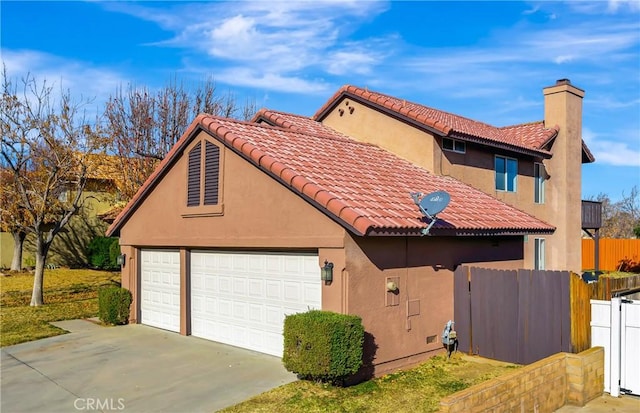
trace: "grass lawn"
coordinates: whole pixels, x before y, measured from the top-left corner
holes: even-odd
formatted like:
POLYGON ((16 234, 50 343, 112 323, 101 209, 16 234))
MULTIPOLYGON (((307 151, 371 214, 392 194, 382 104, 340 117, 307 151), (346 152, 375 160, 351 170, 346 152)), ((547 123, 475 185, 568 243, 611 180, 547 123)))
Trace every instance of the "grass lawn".
POLYGON ((305 412, 433 412, 439 411, 439 402, 443 397, 510 371, 519 366, 497 362, 480 362, 455 352, 449 360, 444 356, 436 356, 415 368, 381 377, 347 388, 334 387, 326 384, 304 381, 299 381, 287 384, 221 411, 227 413, 262 412, 294 413, 305 412))
POLYGON ((44 306, 36 307, 29 306, 33 284, 33 273, 23 272, 0 276, 0 346, 6 346, 48 337, 66 333, 65 331, 53 326, 48 322, 72 319, 94 317, 98 316, 97 289, 103 285, 118 285, 121 273, 87 270, 54 269, 45 271, 44 280, 44 306))

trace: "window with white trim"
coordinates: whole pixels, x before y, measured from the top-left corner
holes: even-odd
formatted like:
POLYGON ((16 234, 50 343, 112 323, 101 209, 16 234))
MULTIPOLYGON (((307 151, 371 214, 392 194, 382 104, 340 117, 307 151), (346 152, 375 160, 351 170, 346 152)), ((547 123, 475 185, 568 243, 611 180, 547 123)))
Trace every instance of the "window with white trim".
POLYGON ((541 163, 534 163, 534 202, 537 204, 544 204, 545 200, 545 189, 546 171, 544 165, 541 163))
POLYGON ((446 150, 451 151, 459 153, 465 153, 466 151, 466 143, 463 141, 458 140, 450 138, 444 138, 442 139, 443 149, 446 150))
POLYGON ((517 186, 517 181, 518 163, 517 159, 499 156, 495 156, 495 186, 496 190, 511 192, 516 192, 517 186))
POLYGON ((534 238, 534 269, 539 270, 545 270, 545 238, 534 238))

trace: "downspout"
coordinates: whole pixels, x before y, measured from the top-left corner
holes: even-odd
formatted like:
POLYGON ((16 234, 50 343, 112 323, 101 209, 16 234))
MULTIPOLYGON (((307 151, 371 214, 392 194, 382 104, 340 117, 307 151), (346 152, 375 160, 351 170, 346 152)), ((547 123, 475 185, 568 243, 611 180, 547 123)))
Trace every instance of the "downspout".
POLYGON ((411 330, 411 323, 409 313, 409 291, 408 287, 409 283, 409 237, 405 235, 405 270, 406 274, 405 279, 406 301, 405 305, 406 317, 407 317, 406 322, 406 330, 409 331, 411 330))
POLYGON ((594 245, 594 251, 595 255, 594 260, 595 272, 599 271, 599 238, 600 240, 599 232, 599 228, 595 228, 594 245))

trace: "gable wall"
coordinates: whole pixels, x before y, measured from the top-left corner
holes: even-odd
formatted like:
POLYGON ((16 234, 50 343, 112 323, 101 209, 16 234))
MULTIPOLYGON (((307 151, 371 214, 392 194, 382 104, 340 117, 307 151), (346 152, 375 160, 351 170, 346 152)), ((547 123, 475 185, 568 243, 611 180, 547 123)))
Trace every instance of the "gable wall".
MULTIPOLYGON (((222 190, 222 215, 216 213, 206 216, 186 216, 199 210, 186 208, 187 156, 181 156, 121 229, 120 245, 129 245, 153 247, 234 247, 257 248, 297 248, 316 249, 320 247, 342 247, 344 229, 301 198, 230 150, 225 147, 223 151, 222 190)), ((208 136, 204 131, 198 137, 208 136)))
POLYGON ((497 243, 489 238, 415 237, 407 238, 385 237, 347 237, 345 249, 346 255, 345 281, 347 296, 346 312, 361 316, 368 336, 366 347, 367 354, 375 353, 375 374, 379 375, 397 368, 405 367, 419 362, 443 350, 440 336, 446 322, 453 319, 453 271, 456 265, 466 264, 483 267, 510 269, 522 268, 522 237, 501 238, 497 243), (397 279, 399 288, 398 295, 386 292, 386 285, 389 277, 397 279), (435 342, 427 344, 427 337, 434 337, 435 342), (394 296, 397 305, 387 305, 394 296))
POLYGON ((360 141, 374 144, 430 171, 434 171, 434 151, 436 147, 433 142, 432 136, 404 123, 391 118, 371 108, 349 99, 342 99, 336 107, 323 119, 322 123, 342 133, 360 141), (349 109, 353 107, 353 113, 349 109), (342 116, 339 111, 343 110, 342 116))

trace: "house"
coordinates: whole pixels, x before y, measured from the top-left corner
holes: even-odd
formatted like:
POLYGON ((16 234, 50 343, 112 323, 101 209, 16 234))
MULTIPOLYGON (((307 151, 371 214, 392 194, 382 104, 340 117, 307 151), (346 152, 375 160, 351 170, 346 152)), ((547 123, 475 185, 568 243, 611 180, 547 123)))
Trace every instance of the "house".
POLYGON ((525 239, 524 268, 555 270, 570 270, 580 274, 582 269, 581 252, 582 219, 581 212, 581 165, 596 160, 582 140, 582 102, 584 91, 576 87, 567 79, 561 79, 551 86, 543 89, 544 101, 544 120, 518 125, 498 127, 389 96, 352 86, 343 87, 315 114, 314 119, 355 139, 377 145, 435 174, 453 177, 557 227, 554 233, 525 239))
MULTIPOLYGON (((93 238, 100 236, 104 236, 107 226, 100 216, 111 209, 119 200, 119 185, 117 172, 120 162, 116 157, 104 154, 89 154, 88 161, 92 166, 88 174, 85 188, 82 195, 82 208, 69 222, 63 230, 57 235, 52 244, 47 259, 47 263, 58 266, 83 267, 87 265, 86 248, 93 238)), ((9 268, 13 259, 14 249, 14 242, 12 234, 7 232, 0 232, 0 268, 9 268)), ((25 240, 23 251, 23 266, 28 267, 35 266, 35 258, 32 252, 35 248, 35 238, 30 233, 25 240)), ((58 197, 61 202, 71 201, 73 196, 72 191, 62 191, 58 197)))
MULTIPOLYGON (((522 268, 533 261, 526 237, 534 236, 559 249, 552 240, 572 211, 557 199, 551 182, 559 172, 551 161, 558 157, 574 163, 590 156, 578 133, 570 132, 577 141, 567 145, 567 119, 579 115, 579 90, 566 83, 546 89, 547 103, 553 116, 544 122, 500 129, 435 110, 430 118, 418 106, 350 86, 343 88, 312 118, 262 109, 250 123, 202 114, 198 116, 108 229, 108 236, 119 236, 123 256, 122 285, 133 293, 131 321, 275 355, 282 355, 282 326, 285 315, 314 308, 361 315, 367 334, 366 350, 376 375, 412 365, 442 350, 440 335, 445 324, 453 318, 453 270, 460 264, 509 269, 522 268), (433 223, 424 216, 412 198, 411 192, 427 193, 446 190, 451 201, 433 223), (536 163, 545 167, 545 204, 523 205, 533 195, 536 163), (476 174, 487 177, 492 186, 501 175, 505 190, 490 190, 476 174), (548 204, 559 207, 558 215, 545 215, 539 210, 548 204), (321 280, 321 267, 333 272, 330 280, 321 280), (504 158, 506 170, 492 170, 504 158), (557 105, 571 110, 563 118, 557 105), (517 184, 518 192, 508 190, 517 184), (509 160, 517 160, 517 169, 509 160)), ((560 254, 549 250, 547 260, 560 254)))

